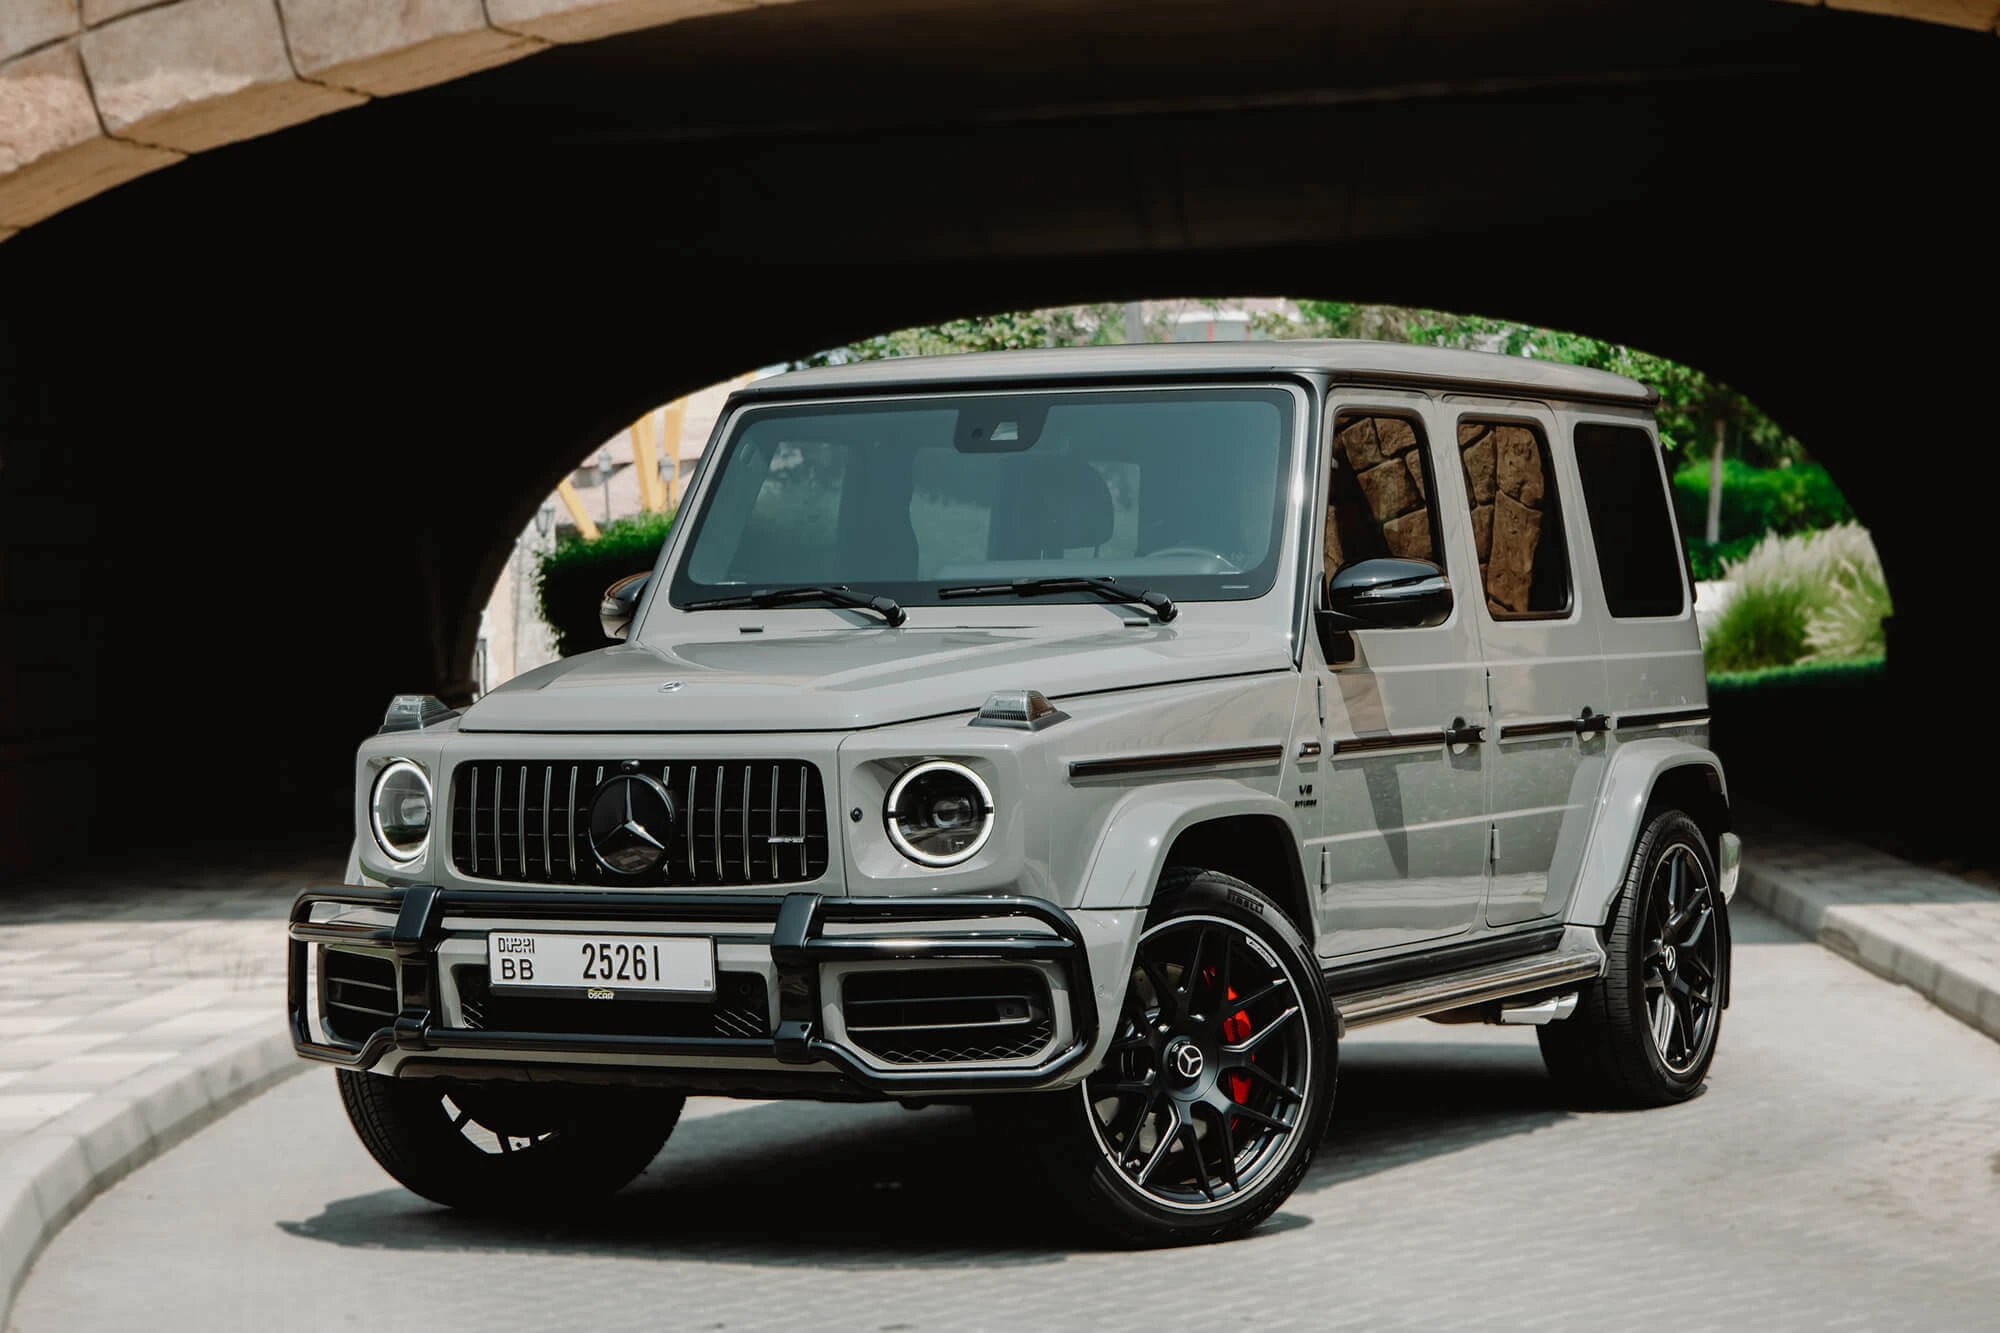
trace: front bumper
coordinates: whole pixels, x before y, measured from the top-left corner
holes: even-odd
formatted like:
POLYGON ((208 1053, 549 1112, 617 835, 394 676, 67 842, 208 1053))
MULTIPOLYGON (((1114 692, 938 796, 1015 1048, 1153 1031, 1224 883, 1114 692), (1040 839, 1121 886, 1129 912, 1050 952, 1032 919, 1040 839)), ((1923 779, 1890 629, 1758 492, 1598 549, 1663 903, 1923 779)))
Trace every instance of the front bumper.
MULTIPOLYGON (((830 1076, 848 1094, 899 1097, 1028 1088, 1057 1084, 1092 1051, 1099 1027, 1084 938, 1071 916, 1046 900, 1024 897, 856 899, 799 892, 774 897, 666 892, 494 891, 421 885, 380 889, 344 885, 309 888, 293 904, 289 925, 288 1008, 295 1049, 304 1058, 354 1069, 373 1069, 393 1054, 397 1072, 504 1074, 509 1063, 532 1060, 536 1069, 556 1072, 548 1061, 577 1056, 601 1077, 623 1056, 659 1080, 674 1081, 661 1056, 677 1064, 690 1087, 727 1091, 735 1069, 745 1090, 770 1089, 772 1063, 830 1076), (522 922, 586 920, 625 927, 665 923, 727 923, 768 947, 776 994, 774 1030, 767 1036, 668 1036, 509 1031, 446 1025, 439 949, 453 933, 448 920, 522 922), (824 966, 895 963, 1050 963, 1062 975, 1069 1039, 1029 1067, 886 1069, 826 1031, 820 983, 824 966), (310 1022, 317 1002, 308 979, 309 951, 316 945, 361 946, 391 951, 398 962, 400 1012, 354 1046, 315 1040, 310 1022), (847 922, 862 929, 1008 921, 1030 920, 1046 930, 968 930, 929 934, 828 934, 827 926, 847 922), (320 905, 393 914, 393 925, 312 919, 320 905)), ((486 927, 459 930, 461 939, 486 927)))

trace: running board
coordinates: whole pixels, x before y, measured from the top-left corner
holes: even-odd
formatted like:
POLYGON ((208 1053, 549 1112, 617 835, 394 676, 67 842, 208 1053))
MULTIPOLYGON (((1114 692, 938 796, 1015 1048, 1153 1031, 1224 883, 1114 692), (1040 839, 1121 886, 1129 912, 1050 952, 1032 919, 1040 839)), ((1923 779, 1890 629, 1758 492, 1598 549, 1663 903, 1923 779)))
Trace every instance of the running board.
POLYGON ((1397 1019, 1417 1017, 1595 979, 1602 974, 1607 960, 1593 928, 1570 926, 1556 950, 1421 979, 1329 997, 1342 1031, 1397 1019))

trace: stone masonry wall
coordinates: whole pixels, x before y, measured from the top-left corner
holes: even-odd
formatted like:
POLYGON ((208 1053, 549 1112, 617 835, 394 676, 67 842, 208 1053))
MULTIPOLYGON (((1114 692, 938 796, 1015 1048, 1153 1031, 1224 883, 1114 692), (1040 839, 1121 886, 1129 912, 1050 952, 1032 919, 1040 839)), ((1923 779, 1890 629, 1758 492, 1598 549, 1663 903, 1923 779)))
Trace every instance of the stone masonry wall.
POLYGON ((1496 614, 1525 614, 1540 609, 1531 605, 1536 559, 1548 497, 1541 444, 1534 430, 1521 425, 1462 422, 1458 429, 1458 443, 1472 510, 1473 530, 1488 604, 1496 614))
POLYGON ((1402 419, 1383 416, 1341 417, 1334 441, 1346 466, 1334 467, 1324 548, 1329 573, 1362 559, 1389 556, 1436 561, 1428 507, 1422 458, 1414 425, 1402 419))

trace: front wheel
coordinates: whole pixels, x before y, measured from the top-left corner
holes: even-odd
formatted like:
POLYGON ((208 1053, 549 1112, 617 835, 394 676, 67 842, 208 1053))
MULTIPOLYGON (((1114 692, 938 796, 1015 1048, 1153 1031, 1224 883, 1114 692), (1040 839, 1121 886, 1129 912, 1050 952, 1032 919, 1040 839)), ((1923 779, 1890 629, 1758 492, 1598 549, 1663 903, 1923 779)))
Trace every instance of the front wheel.
POLYGON ((1242 1234, 1269 1216, 1293 1191, 1309 1165, 1330 1109, 1338 1054, 1313 953, 1275 904, 1248 884, 1214 872, 1183 870, 1164 877, 1136 953, 1119 1019, 1104 1063, 1076 1089, 1030 1099, 1024 1126, 1051 1184, 1094 1235, 1122 1246, 1212 1242, 1242 1234))
POLYGON ((356 1133, 378 1164, 412 1192, 453 1208, 492 1212, 557 1212, 616 1192, 647 1167, 674 1128, 686 1099, 679 1094, 613 1087, 503 1083, 461 1084, 337 1070, 341 1098, 356 1133))
POLYGON ((1671 809, 1655 816, 1642 833, 1608 927, 1606 975, 1584 989, 1574 1017, 1538 1029, 1544 1061, 1552 1076, 1575 1097, 1592 1104, 1635 1107, 1664 1105, 1691 1097, 1704 1081, 1716 1048, 1730 963, 1726 910, 1704 833, 1687 814, 1671 809))

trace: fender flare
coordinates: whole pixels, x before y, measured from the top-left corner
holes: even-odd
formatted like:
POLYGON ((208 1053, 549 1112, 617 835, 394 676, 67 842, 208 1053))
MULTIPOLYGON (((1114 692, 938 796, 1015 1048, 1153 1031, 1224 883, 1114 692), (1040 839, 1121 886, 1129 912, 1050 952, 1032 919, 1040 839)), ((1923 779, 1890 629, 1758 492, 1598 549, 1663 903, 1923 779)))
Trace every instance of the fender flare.
POLYGON ((1597 812, 1580 864, 1575 890, 1565 920, 1572 924, 1603 926, 1608 919, 1611 905, 1622 886, 1649 802, 1660 779, 1669 772, 1690 766, 1711 769, 1722 784, 1721 795, 1726 806, 1729 796, 1721 761, 1710 749, 1662 736, 1621 743, 1612 757, 1599 795, 1597 812))
POLYGON ((1189 827, 1212 819, 1251 815, 1279 818, 1292 833, 1294 857, 1300 840, 1293 809, 1277 797, 1236 782, 1216 779, 1141 787, 1114 805, 1085 874, 1077 905, 1083 910, 1147 908, 1173 842, 1189 827))

